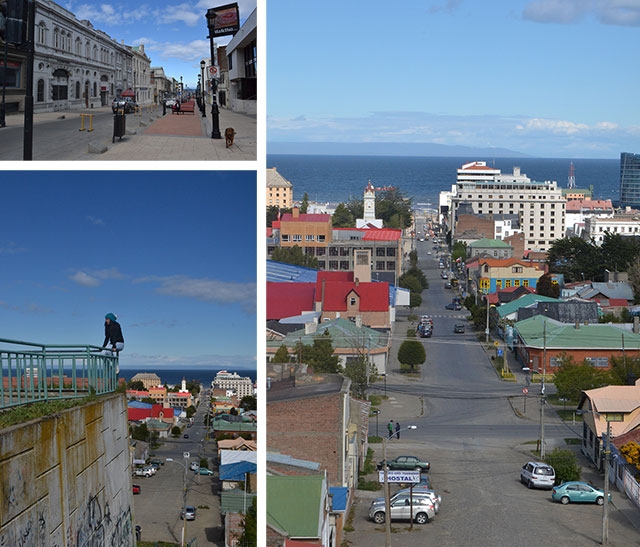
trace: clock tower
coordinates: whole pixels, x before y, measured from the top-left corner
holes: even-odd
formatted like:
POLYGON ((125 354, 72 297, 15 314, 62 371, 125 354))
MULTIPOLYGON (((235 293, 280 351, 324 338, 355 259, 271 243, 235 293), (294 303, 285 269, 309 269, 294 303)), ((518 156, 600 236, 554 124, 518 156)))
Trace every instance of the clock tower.
POLYGON ((361 228, 361 227, 374 226, 380 228, 382 227, 382 221, 377 219, 376 220, 375 205, 375 189, 370 180, 369 179, 367 186, 364 191, 363 203, 364 209, 363 219, 356 219, 356 227, 361 228))

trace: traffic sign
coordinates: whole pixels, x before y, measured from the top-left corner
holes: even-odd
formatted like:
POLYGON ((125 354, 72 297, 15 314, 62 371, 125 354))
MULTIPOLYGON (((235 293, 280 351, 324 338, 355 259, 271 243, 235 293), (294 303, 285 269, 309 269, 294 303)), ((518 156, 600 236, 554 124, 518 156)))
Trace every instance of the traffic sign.
POLYGON ((218 67, 216 66, 209 66, 208 71, 210 76, 212 77, 216 77, 218 74, 218 67))
POLYGON ((526 395, 527 393, 528 395, 528 389, 529 388, 526 387, 522 388, 522 393, 526 395))

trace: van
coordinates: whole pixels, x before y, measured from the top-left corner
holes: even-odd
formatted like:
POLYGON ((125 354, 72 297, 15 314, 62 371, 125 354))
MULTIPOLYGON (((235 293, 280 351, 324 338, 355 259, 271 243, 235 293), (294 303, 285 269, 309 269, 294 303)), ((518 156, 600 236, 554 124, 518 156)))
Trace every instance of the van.
POLYGON ((552 489, 555 483, 555 471, 553 467, 543 462, 528 462, 521 468, 520 478, 521 482, 529 488, 541 488, 552 489))

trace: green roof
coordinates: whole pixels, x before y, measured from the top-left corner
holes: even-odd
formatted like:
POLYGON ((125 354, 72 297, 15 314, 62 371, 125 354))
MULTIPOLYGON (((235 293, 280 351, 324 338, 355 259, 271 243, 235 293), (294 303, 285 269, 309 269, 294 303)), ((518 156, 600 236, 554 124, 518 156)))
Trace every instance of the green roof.
POLYGON ((630 350, 640 350, 640 335, 620 327, 615 324, 580 324, 578 329, 572 324, 563 323, 540 315, 517 322, 514 326, 526 346, 531 347, 553 349, 585 349, 620 350, 624 348, 630 350), (544 327, 546 323, 546 334, 544 327))
POLYGON ((323 508, 324 475, 306 475, 302 476, 267 476, 267 523, 292 538, 319 538, 321 524, 320 518, 323 508))
POLYGON ((296 346, 300 342, 305 345, 313 345, 315 338, 328 332, 332 340, 332 344, 334 348, 352 348, 359 344, 368 349, 387 348, 388 335, 365 326, 359 327, 352 321, 341 318, 322 323, 318 325, 316 332, 306 334, 304 328, 290 333, 282 340, 267 340, 267 346, 275 347, 279 347, 283 344, 287 347, 291 348, 296 346))
POLYGON ((512 246, 507 243, 501 240, 485 238, 483 238, 468 244, 468 247, 475 248, 473 247, 490 248, 509 248, 512 246))
POLYGON ((256 493, 248 493, 238 490, 229 490, 220 492, 220 511, 222 514, 231 513, 241 513, 245 514, 247 509, 251 507, 253 498, 256 497, 256 493))
POLYGON ((496 307, 495 309, 500 318, 503 318, 516 312, 518 309, 532 307, 538 302, 558 302, 558 299, 530 293, 523 296, 511 302, 496 307))

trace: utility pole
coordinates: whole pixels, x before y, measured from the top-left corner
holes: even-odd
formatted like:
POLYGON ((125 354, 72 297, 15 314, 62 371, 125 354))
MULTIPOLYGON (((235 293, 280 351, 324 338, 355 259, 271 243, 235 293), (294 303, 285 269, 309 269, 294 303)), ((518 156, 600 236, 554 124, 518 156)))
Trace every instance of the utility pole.
POLYGON ((540 458, 543 462, 545 455, 544 423, 545 392, 546 357, 546 318, 543 318, 543 367, 541 387, 540 412, 540 458))

